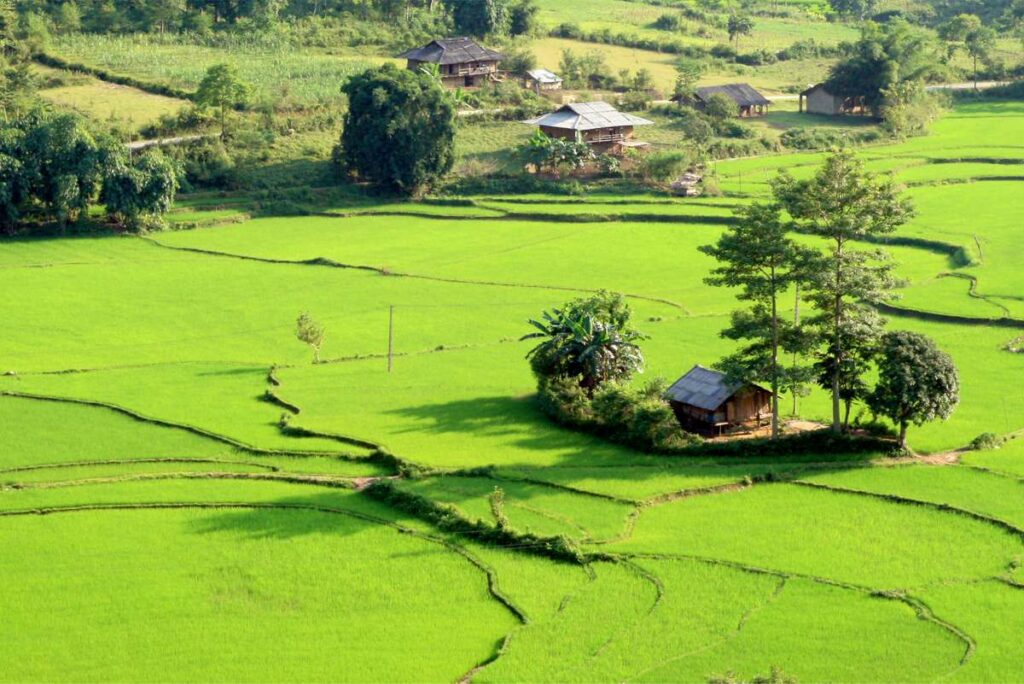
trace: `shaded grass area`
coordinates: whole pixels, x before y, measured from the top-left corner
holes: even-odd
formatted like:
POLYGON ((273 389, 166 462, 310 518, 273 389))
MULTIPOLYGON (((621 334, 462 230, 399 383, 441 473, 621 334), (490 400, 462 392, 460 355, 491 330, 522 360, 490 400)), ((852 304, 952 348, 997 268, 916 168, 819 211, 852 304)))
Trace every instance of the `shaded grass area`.
POLYGON ((488 593, 484 576, 463 558, 439 545, 378 525, 342 515, 288 510, 206 510, 152 511, 138 510, 61 514, 0 519, 2 545, 20 552, 0 564, 4 585, 0 639, 19 658, 4 658, 0 674, 6 680, 87 680, 248 679, 254 671, 274 681, 414 679, 452 680, 461 675, 466 662, 482 661, 514 620, 488 593), (382 640, 404 655, 400 658, 378 658, 382 640), (319 647, 326 635, 333 648, 319 647), (53 638, 55 634, 74 636, 68 641, 53 638))

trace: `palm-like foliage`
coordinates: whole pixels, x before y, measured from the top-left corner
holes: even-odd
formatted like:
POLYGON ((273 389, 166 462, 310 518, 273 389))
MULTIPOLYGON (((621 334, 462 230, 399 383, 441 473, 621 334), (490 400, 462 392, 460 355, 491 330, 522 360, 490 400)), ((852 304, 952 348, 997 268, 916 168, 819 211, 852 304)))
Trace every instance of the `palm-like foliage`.
POLYGON ((527 354, 535 373, 542 377, 579 377, 581 386, 590 391, 608 381, 622 380, 643 369, 643 356, 637 344, 645 336, 628 327, 628 312, 615 312, 614 305, 622 305, 619 298, 611 308, 600 306, 608 303, 607 295, 600 295, 603 299, 581 300, 542 315, 542 319, 529 321, 536 331, 525 335, 522 339, 539 339, 543 340, 527 354))

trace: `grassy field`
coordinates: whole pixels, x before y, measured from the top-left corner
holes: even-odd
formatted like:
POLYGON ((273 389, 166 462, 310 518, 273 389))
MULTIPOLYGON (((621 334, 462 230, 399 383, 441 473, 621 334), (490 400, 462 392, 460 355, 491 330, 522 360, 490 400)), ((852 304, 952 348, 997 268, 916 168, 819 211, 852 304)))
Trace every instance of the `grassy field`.
MULTIPOLYGON (((161 116, 174 114, 189 103, 179 99, 158 95, 76 74, 70 84, 41 89, 40 95, 47 101, 57 106, 70 109, 93 119, 116 122, 135 130, 156 122, 161 116)), ((44 76, 58 74, 66 77, 67 73, 43 67, 35 67, 44 76)))
POLYGON ((225 49, 195 45, 143 35, 117 36, 81 34, 63 35, 54 45, 53 52, 65 59, 186 89, 195 89, 210 65, 229 63, 237 67, 240 75, 255 89, 255 100, 272 101, 286 107, 291 105, 306 106, 338 101, 340 84, 350 75, 389 60, 390 58, 357 54, 331 54, 282 48, 240 47, 225 49))
MULTIPOLYGON (((925 138, 860 150, 869 167, 905 183, 918 213, 890 249, 909 285, 888 325, 927 333, 954 357, 962 376, 962 402, 950 420, 910 429, 911 446, 942 457, 898 464, 880 454, 795 453, 774 457, 653 456, 554 425, 537 410, 526 355, 526 320, 581 293, 603 288, 627 293, 643 332, 648 378, 675 378, 695 363, 713 364, 733 347, 718 335, 735 303, 733 294, 703 284, 712 262, 697 249, 720 236, 734 209, 766 195, 768 180, 780 169, 810 175, 823 155, 794 154, 719 162, 715 169, 726 195, 685 201, 659 194, 481 195, 457 203, 373 201, 327 206, 319 216, 250 216, 245 198, 204 195, 182 202, 172 218, 182 229, 140 237, 92 235, 0 240, 0 274, 6 327, 0 345, 0 542, 7 551, 0 559, 0 681, 705 681, 731 673, 745 681, 777 668, 800 681, 1007 681, 1018 676, 1024 522, 1024 438, 987 451, 957 452, 982 432, 1006 435, 1024 430, 1023 356, 1003 348, 1020 334, 1021 193, 1012 177, 1023 159, 1024 110, 1018 104, 978 104, 957 107, 925 138), (305 310, 327 325, 322 364, 293 336, 294 319, 305 310), (364 486, 384 476, 408 506, 389 505, 364 486), (391 312, 394 358, 387 361, 391 312)), ((799 404, 802 417, 820 420, 828 411, 827 396, 817 391, 799 404)), ((760 125, 780 130, 796 119, 782 110, 760 125)))

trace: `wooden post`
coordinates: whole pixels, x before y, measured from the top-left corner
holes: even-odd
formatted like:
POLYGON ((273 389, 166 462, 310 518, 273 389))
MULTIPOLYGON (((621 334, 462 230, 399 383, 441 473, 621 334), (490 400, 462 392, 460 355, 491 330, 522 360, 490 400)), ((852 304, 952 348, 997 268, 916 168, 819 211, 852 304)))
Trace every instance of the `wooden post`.
POLYGON ((387 359, 387 369, 388 373, 392 373, 393 363, 394 319, 394 305, 390 305, 389 310, 388 350, 387 359))

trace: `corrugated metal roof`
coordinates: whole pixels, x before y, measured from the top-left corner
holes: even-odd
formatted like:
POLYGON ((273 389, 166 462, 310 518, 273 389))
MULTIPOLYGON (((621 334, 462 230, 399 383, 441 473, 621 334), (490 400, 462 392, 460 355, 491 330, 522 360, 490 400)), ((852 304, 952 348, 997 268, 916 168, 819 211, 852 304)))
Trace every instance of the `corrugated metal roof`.
POLYGON ((706 102, 713 94, 723 94, 730 98, 739 106, 771 105, 770 101, 748 84, 744 83, 697 87, 695 91, 699 99, 706 102))
POLYGON ((551 71, 544 69, 535 69, 527 72, 531 79, 543 84, 553 84, 562 82, 562 79, 551 71))
POLYGON ((696 364, 691 370, 676 381, 665 393, 665 398, 677 402, 691 405, 706 410, 713 411, 718 408, 738 390, 743 387, 743 383, 737 384, 728 383, 725 374, 696 364))
POLYGON ((605 102, 598 101, 585 103, 573 103, 565 105, 557 110, 541 117, 523 122, 532 125, 536 125, 573 130, 583 131, 614 127, 636 126, 653 124, 652 121, 616 110, 613 106, 605 102))
POLYGON ((425 46, 409 50, 403 53, 398 57, 423 62, 436 63, 442 65, 481 61, 499 61, 503 58, 502 54, 483 47, 471 39, 466 37, 433 40, 425 46))

